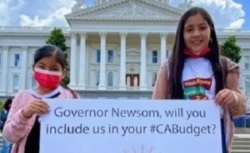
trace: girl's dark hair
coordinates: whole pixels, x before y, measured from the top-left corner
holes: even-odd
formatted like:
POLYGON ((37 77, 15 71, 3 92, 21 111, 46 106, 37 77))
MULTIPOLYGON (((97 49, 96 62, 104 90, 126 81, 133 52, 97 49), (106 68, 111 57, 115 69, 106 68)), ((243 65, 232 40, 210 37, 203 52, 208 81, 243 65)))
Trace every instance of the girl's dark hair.
POLYGON ((5 110, 9 110, 10 108, 10 104, 12 104, 12 102, 13 98, 8 98, 5 102, 3 106, 3 107, 5 110))
POLYGON ((198 7, 192 7, 183 14, 180 19, 179 22, 176 34, 175 42, 173 48, 172 54, 169 61, 169 77, 168 81, 169 87, 169 94, 171 99, 183 99, 184 97, 182 82, 182 74, 184 66, 184 61, 186 56, 184 54, 184 50, 186 46, 184 40, 184 26, 188 18, 195 15, 200 14, 207 22, 210 28, 211 32, 209 46, 211 50, 205 57, 206 58, 210 61, 214 75, 216 84, 215 91, 216 93, 223 88, 223 72, 221 64, 220 59, 219 47, 216 35, 214 24, 211 17, 205 9, 198 7))
MULTIPOLYGON (((67 62, 65 57, 66 57, 65 55, 59 47, 52 45, 46 45, 42 47, 37 50, 36 51, 34 57, 34 64, 35 64, 40 60, 45 57, 49 57, 54 56, 59 64, 61 65, 62 69, 66 69, 66 66, 67 62)), ((77 98, 77 94, 71 89, 66 85, 61 82, 61 86, 62 86, 67 89, 71 92, 74 98, 77 98)))

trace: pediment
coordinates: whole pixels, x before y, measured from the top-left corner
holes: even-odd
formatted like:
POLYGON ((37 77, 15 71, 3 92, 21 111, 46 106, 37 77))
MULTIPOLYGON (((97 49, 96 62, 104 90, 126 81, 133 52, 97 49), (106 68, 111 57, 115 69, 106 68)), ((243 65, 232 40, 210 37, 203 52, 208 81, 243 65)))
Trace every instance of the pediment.
POLYGON ((161 3, 149 0, 120 0, 116 1, 112 1, 108 3, 98 6, 98 5, 91 8, 83 9, 76 12, 74 12, 68 15, 66 15, 67 20, 121 20, 178 20, 180 16, 182 13, 182 11, 176 8, 166 5, 163 6, 161 3))
POLYGON ((126 53, 127 56, 140 56, 140 51, 136 49, 132 48, 130 49, 128 49, 126 53))

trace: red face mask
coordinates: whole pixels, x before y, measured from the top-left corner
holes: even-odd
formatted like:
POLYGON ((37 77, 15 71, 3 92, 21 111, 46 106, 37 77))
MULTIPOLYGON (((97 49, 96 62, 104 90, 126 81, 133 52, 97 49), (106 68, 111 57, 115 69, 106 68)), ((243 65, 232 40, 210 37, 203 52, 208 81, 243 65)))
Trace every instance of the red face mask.
POLYGON ((196 54, 191 51, 186 49, 184 50, 184 54, 190 57, 195 58, 196 58, 204 56, 209 52, 210 52, 210 48, 208 47, 203 48, 198 54, 196 54))
POLYGON ((60 72, 56 72, 35 68, 34 70, 35 74, 34 72, 34 78, 38 83, 40 86, 45 88, 53 90, 54 89, 58 87, 61 81, 61 77, 62 73, 60 72))

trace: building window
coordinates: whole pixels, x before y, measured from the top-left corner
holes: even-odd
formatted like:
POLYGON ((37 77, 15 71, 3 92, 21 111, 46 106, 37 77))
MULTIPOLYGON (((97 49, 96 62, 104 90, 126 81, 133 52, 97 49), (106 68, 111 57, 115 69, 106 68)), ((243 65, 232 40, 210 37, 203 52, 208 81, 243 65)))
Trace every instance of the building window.
POLYGON ((249 70, 250 60, 250 56, 244 56, 244 68, 245 70, 249 70))
POLYGON ((108 86, 113 86, 113 73, 112 72, 108 72, 108 79, 107 83, 108 81, 108 86))
POLYGON ((14 55, 14 66, 17 67, 19 66, 20 62, 20 54, 16 53, 14 55))
POLYGON ((152 87, 156 86, 155 85, 156 80, 157 76, 157 73, 155 72, 153 72, 152 83, 152 87))
POLYGON ((100 63, 101 53, 99 48, 96 53, 96 62, 99 63, 100 63))
POLYGON ((158 53, 157 50, 153 50, 152 53, 152 63, 157 63, 158 58, 157 60, 158 57, 158 53))
POLYGON ((96 86, 99 86, 100 80, 100 71, 97 71, 96 74, 96 86))
POLYGON ((13 92, 16 92, 14 93, 18 92, 19 86, 19 78, 18 74, 14 74, 13 77, 13 92))
POLYGON ((249 97, 250 95, 250 75, 247 75, 245 78, 245 88, 246 96, 249 97))
POLYGON ((114 54, 113 50, 108 50, 108 63, 113 63, 114 54))

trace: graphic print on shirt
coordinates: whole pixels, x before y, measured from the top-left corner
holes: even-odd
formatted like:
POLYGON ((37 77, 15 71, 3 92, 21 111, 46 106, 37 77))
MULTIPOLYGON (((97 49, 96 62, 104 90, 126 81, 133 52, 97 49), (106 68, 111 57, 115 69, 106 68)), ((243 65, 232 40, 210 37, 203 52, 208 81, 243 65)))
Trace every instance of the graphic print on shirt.
POLYGON ((184 93, 184 97, 185 99, 196 100, 208 100, 208 96, 206 95, 206 91, 210 90, 212 83, 212 78, 193 78, 195 79, 191 79, 184 81, 183 80, 184 93))

